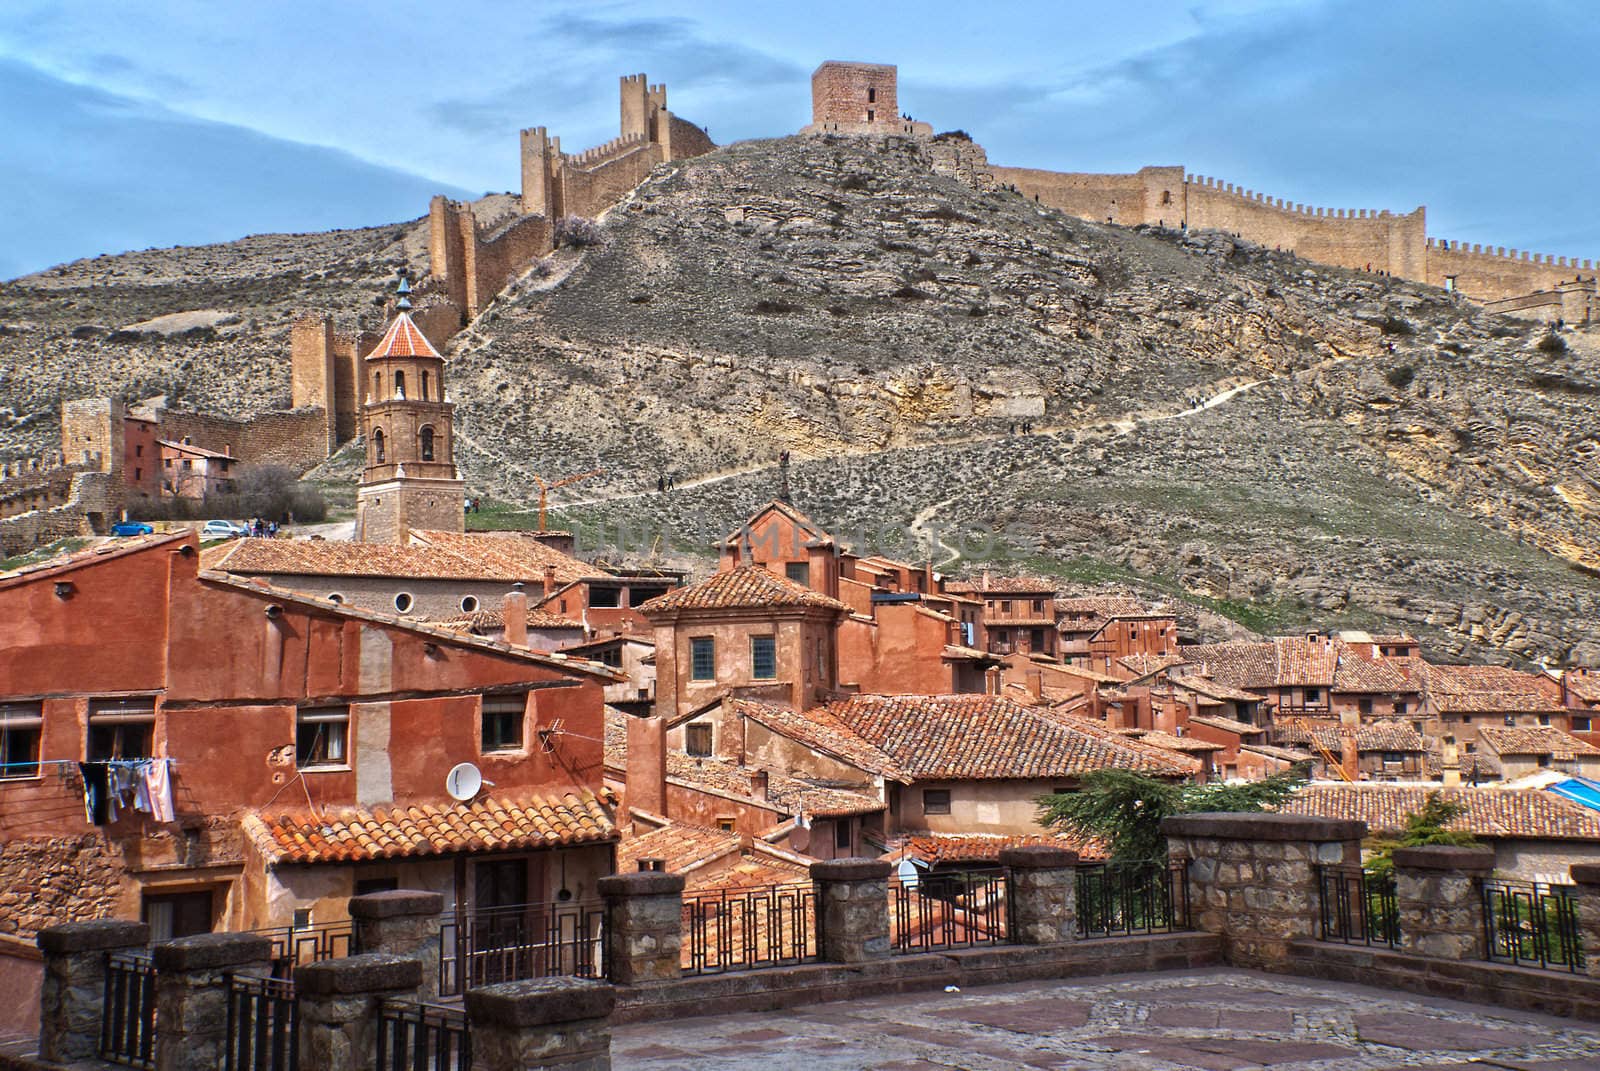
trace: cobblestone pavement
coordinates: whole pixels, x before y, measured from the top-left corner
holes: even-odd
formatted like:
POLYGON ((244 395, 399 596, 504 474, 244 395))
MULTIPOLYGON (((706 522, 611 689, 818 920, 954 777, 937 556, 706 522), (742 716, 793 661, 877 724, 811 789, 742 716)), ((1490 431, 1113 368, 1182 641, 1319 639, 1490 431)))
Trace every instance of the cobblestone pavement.
POLYGON ((803 1071, 1010 1071, 1016 1069, 1161 1071, 1269 1068, 1278 1071, 1472 1068, 1514 1071, 1600 1071, 1600 1025, 1352 985, 1314 982, 1228 969, 987 987, 956 993, 925 993, 828 1004, 772 1013, 746 1013, 624 1026, 613 1035, 614 1071, 736 1071, 794 1068, 803 1071))

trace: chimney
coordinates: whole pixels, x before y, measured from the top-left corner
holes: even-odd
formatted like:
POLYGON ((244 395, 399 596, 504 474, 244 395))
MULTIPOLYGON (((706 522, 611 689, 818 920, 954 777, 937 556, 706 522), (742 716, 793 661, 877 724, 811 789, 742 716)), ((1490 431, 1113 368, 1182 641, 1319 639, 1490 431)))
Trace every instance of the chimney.
POLYGON ((556 586, 556 572, 554 564, 546 564, 544 568, 543 579, 543 598, 548 599, 553 593, 556 586))
POLYGON ((627 748, 625 798, 630 813, 636 810, 648 812, 661 817, 669 817, 666 782, 666 757, 665 720, 658 716, 629 717, 627 724, 627 748))
POLYGON ((503 639, 507 642, 518 646, 526 646, 527 642, 528 600, 521 583, 517 582, 502 600, 502 614, 504 621, 503 639))
POLYGON ((1359 780, 1359 752, 1357 746, 1354 727, 1347 724, 1343 724, 1340 731, 1341 767, 1346 778, 1351 781, 1359 780))
POLYGON ((1442 786, 1447 787, 1458 787, 1461 783, 1461 775, 1459 755, 1457 745, 1452 742, 1446 742, 1442 748, 1442 786))
POLYGON ((1027 692, 1032 701, 1036 705, 1042 701, 1042 670, 1033 669, 1026 672, 1026 682, 1027 692))
POLYGON ((769 773, 764 769, 753 769, 750 774, 751 794, 755 799, 770 800, 769 773))

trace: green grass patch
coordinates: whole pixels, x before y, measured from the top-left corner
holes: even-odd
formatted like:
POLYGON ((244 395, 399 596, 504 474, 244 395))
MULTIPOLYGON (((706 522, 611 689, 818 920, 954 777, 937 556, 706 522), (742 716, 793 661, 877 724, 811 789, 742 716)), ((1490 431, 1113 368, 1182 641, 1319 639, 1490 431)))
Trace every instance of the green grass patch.
POLYGON ((9 572, 73 553, 89 545, 91 539, 80 537, 72 537, 48 544, 22 554, 0 560, 0 572, 9 572))

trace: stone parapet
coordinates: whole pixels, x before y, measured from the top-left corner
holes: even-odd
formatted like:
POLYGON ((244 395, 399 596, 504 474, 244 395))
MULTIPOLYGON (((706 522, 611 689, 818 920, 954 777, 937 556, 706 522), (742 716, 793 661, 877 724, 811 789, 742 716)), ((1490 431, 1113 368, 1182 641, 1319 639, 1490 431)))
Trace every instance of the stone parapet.
POLYGON ((464 1002, 472 1039, 474 1066, 481 1071, 530 1071, 557 1067, 565 1071, 610 1071, 611 1014, 616 1004, 616 991, 610 984, 573 978, 547 978, 501 984, 467 991, 464 1002))
POLYGON ((112 953, 145 948, 149 937, 149 928, 145 923, 116 920, 98 920, 65 924, 40 931, 36 938, 43 957, 43 974, 40 995, 39 1054, 44 1061, 63 1064, 88 1059, 98 1054, 107 961, 112 953))
POLYGON ((816 886, 817 945, 822 961, 837 963, 858 963, 887 956, 890 952, 890 929, 888 911, 888 878, 894 867, 888 862, 869 858, 847 858, 810 864, 810 874, 816 886))
POLYGON ((1477 961, 1485 957, 1483 878, 1493 871, 1495 856, 1491 848, 1448 846, 1425 846, 1394 849, 1393 856, 1402 951, 1454 960, 1477 961))
POLYGON ((183 938, 153 946, 152 958, 156 973, 156 1041, 155 1064, 157 1071, 209 1071, 223 1065, 226 1042, 228 977, 235 972, 264 973, 270 968, 272 942, 264 936, 245 933, 212 933, 183 938))
POLYGON ((423 964, 418 958, 377 953, 364 953, 342 959, 332 959, 301 966, 295 971, 295 991, 298 1003, 298 1066, 326 1071, 365 1071, 373 1065, 383 1004, 388 999, 416 999, 425 972, 423 964))
POLYGON ((606 977, 621 986, 675 979, 681 976, 683 900, 684 876, 658 871, 642 871, 602 877, 596 884, 605 904, 605 943, 606 977))
POLYGON ((1044 945, 1076 940, 1078 936, 1076 912, 1076 870, 1078 859, 1077 852, 1043 845, 1028 845, 1001 849, 999 861, 1007 870, 1009 916, 1007 936, 1011 942, 1026 945, 1044 945))
POLYGON ((441 954, 441 917, 443 910, 443 896, 437 893, 412 890, 393 890, 351 898, 347 906, 353 925, 354 947, 363 953, 413 957, 421 963, 420 1000, 432 1000, 438 995, 441 954))
POLYGON ((1319 911, 1318 867, 1359 863, 1359 841, 1367 833, 1364 822, 1274 814, 1203 813, 1165 818, 1162 824, 1173 860, 1187 859, 1190 905, 1196 927, 1223 936, 1225 954, 1232 965, 1283 970, 1291 941, 1314 937, 1319 911))
POLYGON ((1575 903, 1578 928, 1582 946, 1586 951, 1585 970, 1590 978, 1600 979, 1600 864, 1590 863, 1573 865, 1570 872, 1572 882, 1576 886, 1575 903))

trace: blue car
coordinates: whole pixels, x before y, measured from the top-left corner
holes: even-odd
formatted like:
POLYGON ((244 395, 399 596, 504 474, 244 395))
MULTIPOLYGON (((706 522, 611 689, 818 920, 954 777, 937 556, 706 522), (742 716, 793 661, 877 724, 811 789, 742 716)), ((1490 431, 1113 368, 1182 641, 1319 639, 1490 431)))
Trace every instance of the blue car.
POLYGON ((114 536, 123 537, 145 535, 150 535, 154 533, 153 526, 145 522, 123 521, 113 525, 110 532, 114 536))

